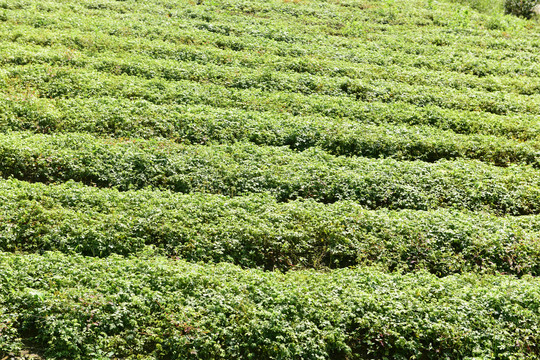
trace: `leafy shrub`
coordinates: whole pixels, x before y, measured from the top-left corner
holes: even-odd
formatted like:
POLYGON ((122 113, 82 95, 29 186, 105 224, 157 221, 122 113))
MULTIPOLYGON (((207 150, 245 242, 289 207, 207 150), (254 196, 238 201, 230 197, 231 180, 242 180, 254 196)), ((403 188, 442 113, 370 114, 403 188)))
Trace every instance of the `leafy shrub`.
POLYGON ((505 0, 504 7, 505 5, 505 13, 510 14, 517 16, 522 17, 529 19, 534 15, 533 9, 536 5, 540 5, 540 2, 537 0, 505 0))
POLYGON ((0 251, 28 251, 57 250, 68 253, 79 253, 87 256, 130 255, 142 250, 147 245, 153 245, 169 256, 178 256, 190 261, 229 262, 251 268, 287 270, 301 268, 338 268, 361 264, 376 264, 386 269, 409 271, 421 268, 440 276, 472 270, 496 271, 520 275, 527 274, 540 275, 540 246, 536 240, 540 235, 540 217, 502 217, 451 210, 417 211, 367 210, 354 202, 344 201, 328 204, 300 200, 280 203, 268 195, 253 195, 231 198, 217 195, 201 194, 182 195, 152 190, 120 192, 110 189, 98 189, 73 183, 54 185, 32 184, 12 180, 0 183, 0 251))
POLYGON ((294 271, 284 274, 241 269, 230 264, 200 265, 170 260, 148 253, 129 258, 112 257, 100 259, 54 253, 40 255, 15 255, 0 253, 0 292, 0 305, 16 315, 13 327, 26 342, 30 341, 43 349, 45 357, 77 359, 149 357, 155 359, 197 359, 284 358, 325 359, 382 358, 407 359, 415 356, 427 359, 487 358, 494 359, 534 358, 540 356, 538 331, 540 299, 538 279, 470 274, 440 278, 422 272, 413 274, 387 274, 371 268, 343 269, 325 273, 294 271))
POLYGON ((540 195, 540 171, 526 166, 495 167, 476 161, 456 160, 431 163, 335 156, 316 148, 311 148, 301 153, 284 147, 271 147, 249 144, 190 146, 164 141, 107 140, 81 134, 34 135, 26 133, 0 134, 0 174, 4 177, 13 177, 23 180, 49 183, 72 180, 102 187, 115 187, 122 190, 139 189, 149 186, 184 193, 199 191, 231 196, 269 192, 281 202, 301 198, 309 198, 326 203, 342 200, 353 200, 372 209, 386 208, 427 210, 442 207, 487 211, 499 214, 523 215, 540 213, 540 204, 537 200, 540 195))
POLYGON ((0 293, 0 355, 4 354, 13 353, 17 353, 22 350, 24 346, 21 341, 19 330, 17 327, 17 315, 9 312, 8 308, 4 306, 3 294, 0 293))

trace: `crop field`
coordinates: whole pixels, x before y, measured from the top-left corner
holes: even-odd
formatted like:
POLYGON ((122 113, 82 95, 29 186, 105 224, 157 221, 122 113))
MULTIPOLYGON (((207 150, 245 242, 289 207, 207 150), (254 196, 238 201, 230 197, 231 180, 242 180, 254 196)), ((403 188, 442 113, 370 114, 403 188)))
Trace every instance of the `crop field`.
POLYGON ((540 359, 540 21, 504 14, 503 1, 447 0, 0 0, 0 360, 29 359, 238 359, 313 360, 394 359, 540 359))

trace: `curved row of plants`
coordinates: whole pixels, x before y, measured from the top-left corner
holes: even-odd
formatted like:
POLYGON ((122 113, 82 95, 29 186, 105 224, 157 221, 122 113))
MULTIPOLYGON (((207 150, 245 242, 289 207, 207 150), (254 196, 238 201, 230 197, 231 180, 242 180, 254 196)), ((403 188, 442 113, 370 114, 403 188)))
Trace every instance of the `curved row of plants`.
MULTIPOLYGON (((523 95, 499 91, 487 92, 470 89, 458 90, 439 86, 411 85, 389 80, 351 79, 346 76, 321 76, 271 71, 263 67, 255 70, 239 66, 228 66, 188 62, 184 63, 173 60, 156 60, 131 54, 127 58, 104 53, 99 58, 91 57, 81 61, 74 59, 69 60, 69 70, 85 69, 87 71, 97 71, 104 76, 108 74, 137 76, 146 79, 157 79, 170 82, 185 80, 207 83, 206 86, 219 85, 234 89, 258 89, 270 92, 280 91, 293 93, 326 95, 332 97, 348 96, 358 100, 371 102, 376 101, 390 103, 403 102, 418 106, 435 105, 443 108, 470 111, 479 111, 502 115, 518 113, 540 115, 539 97, 537 94, 523 95)), ((14 73, 32 71, 33 66, 41 68, 42 64, 30 64, 23 65, 8 65, 5 70, 14 73)), ((65 63, 64 55, 55 54, 53 58, 59 58, 61 64, 65 63)), ((45 56, 44 63, 59 66, 45 56)), ((4 61, 9 61, 11 57, 6 57, 4 61)), ((20 62, 15 57, 13 61, 20 62)))
POLYGON ((441 278, 422 273, 404 275, 383 273, 370 268, 336 270, 329 273, 294 271, 284 274, 241 269, 229 264, 199 265, 169 260, 147 253, 131 258, 112 257, 100 259, 54 253, 41 256, 0 253, 0 317, 2 324, 0 347, 15 352, 26 349, 27 343, 43 350, 43 356, 68 359, 145 357, 154 359, 308 358, 329 359, 376 358, 389 357, 399 359, 418 357, 428 359, 455 358, 514 359, 534 359, 540 355, 538 330, 540 301, 539 280, 529 277, 518 279, 507 276, 486 276, 471 274, 441 278))
MULTIPOLYGON (((316 130, 324 124, 332 125, 342 124, 341 134, 363 126, 420 126, 433 127, 432 132, 436 134, 438 129, 465 135, 492 135, 502 138, 526 141, 537 140, 540 134, 537 115, 502 116, 483 113, 443 109, 435 106, 419 107, 403 103, 388 104, 377 102, 371 103, 342 98, 339 103, 333 103, 325 96, 310 98, 306 96, 283 93, 269 94, 245 91, 234 92, 205 90, 195 84, 195 88, 202 96, 184 94, 180 85, 174 91, 180 96, 167 95, 167 100, 147 95, 145 88, 151 88, 152 83, 141 84, 136 95, 128 93, 122 94, 135 99, 108 96, 61 98, 39 98, 31 94, 26 95, 7 92, 0 100, 0 127, 4 130, 32 130, 38 132, 88 132, 113 136, 136 137, 163 137, 187 140, 184 128, 196 122, 203 137, 213 138, 205 129, 205 123, 224 122, 220 127, 230 128, 233 132, 248 133, 235 123, 241 122, 252 129, 250 133, 281 132, 275 127, 284 127, 284 132, 308 124, 316 130), (267 99, 265 105, 260 104, 262 95, 267 99)), ((63 92, 58 88, 44 90, 49 94, 63 92)), ((69 83, 74 80, 68 75, 65 83, 69 83)), ((456 136, 449 133, 445 133, 451 138, 456 136)), ((493 139, 494 143, 505 140, 493 139)))
POLYGON ((272 147, 241 143, 230 145, 181 145, 166 141, 105 140, 82 134, 48 135, 20 133, 0 135, 0 176, 47 183, 73 180, 102 187, 116 187, 121 190, 138 189, 150 186, 185 193, 199 191, 230 195, 270 192, 280 201, 292 200, 300 197, 313 199, 327 203, 348 199, 373 209, 387 207, 393 209, 432 209, 440 207, 488 211, 499 214, 527 215, 540 213, 540 171, 526 166, 495 167, 477 161, 457 160, 432 163, 334 156, 314 147, 300 153, 285 147, 272 147))
MULTIPOLYGON (((90 67, 110 72, 116 63, 115 71, 141 72, 141 69, 124 61, 128 59, 133 63, 133 56, 151 63, 153 68, 146 66, 144 74, 161 74, 163 78, 177 79, 182 75, 181 71, 171 71, 169 61, 179 62, 185 66, 197 64, 203 65, 217 65, 233 71, 243 69, 244 79, 252 68, 267 72, 282 72, 294 79, 291 73, 308 74, 320 77, 318 81, 322 85, 317 91, 331 92, 336 85, 323 83, 327 77, 346 77, 350 79, 361 79, 365 81, 390 81, 400 86, 409 85, 432 86, 464 91, 497 92, 515 93, 525 95, 532 95, 538 92, 540 85, 536 78, 525 79, 513 76, 487 76, 481 77, 471 74, 392 64, 365 63, 361 68, 346 60, 330 60, 325 57, 312 55, 296 56, 281 56, 270 53, 255 54, 250 50, 240 50, 222 49, 207 45, 194 46, 134 38, 129 42, 116 36, 81 33, 66 33, 28 27, 24 27, 24 32, 14 36, 12 32, 0 33, 0 40, 4 39, 0 51, 3 56, 0 62, 5 65, 25 65, 35 63, 47 63, 53 65, 71 65, 79 67, 90 67), (99 60, 95 58, 95 52, 99 50, 100 54, 99 60)), ((212 74, 213 67, 209 66, 205 73, 212 74)), ((221 73, 219 81, 224 81, 225 76, 221 73)))
POLYGON ((540 168, 540 147, 537 141, 522 142, 489 135, 463 135, 426 126, 387 125, 373 125, 315 116, 293 117, 281 114, 223 109, 204 106, 156 106, 145 101, 125 102, 103 99, 99 101, 69 101, 62 103, 63 109, 59 111, 59 106, 49 107, 47 103, 38 102, 31 106, 14 101, 0 102, 0 109, 4 110, 0 116, 0 130, 31 130, 38 133, 59 133, 82 132, 108 137, 112 135, 117 138, 164 138, 180 143, 195 144, 249 142, 262 145, 287 146, 297 150, 318 147, 336 155, 375 157, 389 157, 400 160, 419 160, 431 162, 443 159, 476 159, 499 166, 506 166, 510 164, 528 164, 540 168), (71 105, 84 105, 79 107, 71 105))
MULTIPOLYGON (((101 4, 101 8, 89 9, 83 6, 75 6, 46 9, 55 15, 38 16, 32 11, 7 11, 5 16, 7 23, 26 24, 38 29, 64 31, 75 27, 87 33, 95 33, 94 28, 99 28, 106 34, 130 39, 144 37, 149 39, 197 45, 209 44, 234 50, 262 50, 282 55, 320 54, 327 58, 342 59, 361 63, 396 64, 403 66, 421 66, 442 71, 448 70, 481 75, 521 75, 524 70, 538 74, 538 68, 535 62, 536 47, 533 39, 521 35, 518 41, 500 40, 500 29, 469 32, 465 38, 460 33, 455 34, 445 28, 461 14, 448 17, 448 9, 442 9, 440 5, 431 9, 429 14, 411 12, 411 6, 400 10, 400 21, 412 18, 416 21, 421 17, 425 20, 422 24, 408 24, 424 26, 421 36, 406 27, 400 28, 392 24, 381 24, 376 21, 386 13, 396 18, 392 12, 400 7, 394 3, 390 9, 380 9, 359 13, 357 9, 347 10, 343 7, 338 7, 342 17, 364 18, 344 25, 337 15, 316 7, 311 14, 301 14, 305 19, 302 27, 298 27, 298 15, 280 12, 273 17, 259 16, 257 21, 243 15, 241 7, 246 3, 231 3, 228 9, 219 9, 219 5, 210 6, 200 10, 195 6, 180 11, 154 4, 145 6, 141 13, 132 13, 130 17, 123 17, 121 27, 114 13, 101 4), (142 28, 139 23, 150 19, 154 26, 142 28), (373 40, 367 42, 357 41, 359 36, 373 40), (324 40, 313 35, 327 33, 324 40), (444 41, 441 38, 441 31, 445 31, 444 41), (355 51, 346 51, 351 48, 355 51)), ((519 30, 527 23, 508 17, 505 21, 514 29, 519 30)), ((485 27, 486 19, 479 17, 470 22, 485 27)), ((254 11, 260 4, 250 3, 247 7, 254 11)), ((284 6, 283 10, 294 11, 290 6, 284 6)), ((143 7, 138 4, 135 9, 143 7)))
POLYGON ((466 134, 481 133, 514 137, 521 139, 536 139, 538 135, 538 120, 536 115, 499 116, 492 114, 467 111, 454 111, 427 104, 420 107, 401 102, 390 104, 357 100, 351 97, 338 97, 323 95, 309 95, 287 92, 269 92, 258 89, 238 89, 215 85, 211 86, 193 81, 165 81, 161 79, 146 79, 135 76, 119 75, 107 75, 85 69, 73 69, 66 67, 59 67, 52 70, 45 65, 29 67, 15 67, 6 69, 0 87, 8 101, 2 102, 11 107, 19 108, 19 117, 26 118, 26 113, 32 114, 39 98, 47 98, 56 100, 53 104, 71 99, 76 102, 83 98, 90 99, 105 97, 116 99, 143 100, 159 106, 176 105, 207 105, 222 108, 235 108, 256 111, 286 112, 292 115, 312 115, 329 117, 363 123, 398 123, 430 125, 466 134))
POLYGON ((358 265, 374 264, 391 271, 424 269, 439 276, 470 271, 494 271, 518 275, 529 274, 540 275, 539 217, 500 217, 479 213, 458 212, 453 210, 413 211, 367 210, 354 202, 342 201, 327 205, 311 201, 295 201, 280 203, 268 195, 253 195, 231 198, 218 195, 202 194, 182 195, 153 190, 120 192, 112 189, 97 189, 70 182, 62 185, 31 184, 14 180, 0 182, 0 251, 40 252, 53 250, 90 256, 129 255, 141 251, 146 245, 153 245, 169 256, 178 256, 189 261, 228 262, 251 268, 287 270, 301 268, 337 268, 358 265))

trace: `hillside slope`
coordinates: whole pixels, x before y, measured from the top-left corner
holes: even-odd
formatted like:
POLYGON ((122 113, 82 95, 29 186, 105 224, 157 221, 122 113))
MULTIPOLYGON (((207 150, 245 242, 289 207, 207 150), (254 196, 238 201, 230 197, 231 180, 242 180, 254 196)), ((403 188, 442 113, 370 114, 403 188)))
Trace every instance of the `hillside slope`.
POLYGON ((0 358, 102 359, 540 359, 540 135, 540 23, 490 11, 482 13, 458 3, 423 0, 78 0, 0 0, 0 358))

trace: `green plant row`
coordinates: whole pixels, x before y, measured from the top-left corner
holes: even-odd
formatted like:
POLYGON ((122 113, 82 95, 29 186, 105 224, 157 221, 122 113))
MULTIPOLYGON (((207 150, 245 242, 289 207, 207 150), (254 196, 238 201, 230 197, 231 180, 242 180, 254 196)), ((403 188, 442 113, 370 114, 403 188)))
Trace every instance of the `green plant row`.
POLYGON ((205 106, 157 106, 144 101, 96 99, 53 102, 45 101, 20 102, 15 100, 0 102, 0 130, 29 130, 39 133, 85 132, 108 137, 125 138, 167 138, 176 142, 192 144, 250 142, 261 145, 288 146, 299 151, 316 146, 336 155, 375 157, 390 157, 401 160, 420 160, 432 162, 442 159, 475 159, 501 166, 516 163, 529 164, 540 168, 540 147, 537 141, 522 142, 488 135, 464 135, 424 126, 388 125, 372 125, 317 116, 293 117, 282 114, 216 108, 205 106))
POLYGON ((348 200, 329 204, 297 200, 282 204, 266 194, 230 198, 219 195, 199 194, 183 195, 147 189, 123 192, 111 189, 98 189, 71 182, 60 185, 31 184, 14 180, 0 182, 0 251, 40 252, 54 250, 91 256, 128 255, 139 252, 147 245, 153 245, 169 256, 177 256, 193 262, 227 262, 250 268, 287 270, 301 268, 337 268, 355 265, 375 264, 385 269, 409 271, 420 268, 440 276, 469 271, 494 271, 520 275, 540 275, 540 245, 537 240, 540 232, 539 217, 503 217, 441 209, 432 211, 370 211, 348 200))
POLYGON ((0 52, 3 64, 25 65, 32 63, 46 63, 58 65, 100 66, 93 57, 99 49, 100 58, 109 57, 109 61, 118 61, 118 58, 130 58, 134 55, 144 56, 147 61, 157 59, 227 66, 235 66, 250 69, 254 68, 273 71, 304 73, 320 76, 341 77, 345 76, 354 79, 395 81, 411 85, 447 87, 455 90, 470 89, 491 92, 497 91, 512 92, 525 95, 534 95, 540 88, 540 84, 537 78, 520 79, 513 76, 481 77, 471 74, 466 74, 449 71, 433 70, 395 64, 378 65, 366 63, 361 66, 350 62, 333 60, 319 56, 284 57, 265 52, 257 55, 248 50, 235 51, 207 45, 191 45, 175 44, 163 41, 134 38, 129 42, 124 39, 104 34, 90 34, 78 32, 53 32, 45 30, 19 26, 19 32, 15 36, 12 31, 0 32, 0 39, 14 42, 3 42, 0 52))
POLYGON ((283 274, 241 269, 229 264, 203 266, 157 257, 148 251, 133 258, 112 257, 100 259, 54 253, 26 256, 0 253, 0 303, 2 326, 0 352, 40 349, 44 357, 71 359, 273 359, 342 359, 387 358, 400 359, 420 358, 429 359, 534 359, 540 356, 538 328, 540 300, 540 281, 531 277, 518 279, 508 276, 482 276, 470 274, 440 278, 424 273, 406 274, 386 274, 371 268, 338 270, 327 273, 300 271, 283 274))
MULTIPOLYGON (((337 49, 335 45, 356 49, 348 54, 359 60, 359 53, 368 55, 378 63, 388 64, 392 62, 406 66, 422 64, 441 71, 448 70, 469 73, 500 75, 516 75, 532 71, 539 72, 534 60, 535 42, 515 29, 516 41, 509 40, 499 41, 501 28, 490 31, 478 31, 479 27, 493 20, 477 17, 468 24, 454 24, 455 20, 461 21, 461 14, 449 18, 448 9, 441 11, 436 8, 428 11, 416 8, 425 6, 425 2, 406 6, 400 4, 384 5, 366 4, 367 12, 338 5, 332 12, 327 10, 334 5, 326 3, 321 12, 321 6, 307 15, 305 5, 267 6, 262 10, 258 3, 215 3, 209 6, 190 6, 179 8, 161 7, 154 3, 131 6, 129 17, 123 16, 120 27, 118 15, 104 7, 100 9, 89 9, 71 4, 68 9, 46 8, 37 11, 52 13, 45 16, 36 16, 36 11, 16 12, 9 11, 6 17, 7 23, 28 26, 45 31, 77 28, 90 34, 95 33, 95 28, 100 28, 106 34, 130 39, 143 37, 148 39, 197 44, 212 43, 217 46, 234 50, 243 49, 262 49, 282 55, 319 54, 329 57, 336 55, 338 59, 344 55, 343 49, 337 49), (465 39, 461 34, 450 31, 454 26, 470 28, 465 39), (255 21, 244 15, 264 10, 266 14, 255 21), (393 17, 392 24, 380 24, 381 17, 393 17), (412 24, 397 26, 396 21, 401 22, 406 19, 412 20, 412 24), (358 42, 358 37, 368 38, 370 42, 358 42), (418 25, 423 26, 422 35, 418 35, 418 25), (314 50, 313 41, 323 45, 314 50), (314 34, 328 34, 324 40, 314 34), (447 32, 441 41, 441 28, 447 32), (300 21, 294 12, 302 12, 300 21), (152 24, 144 27, 139 26, 141 22, 152 24), (279 14, 269 14, 278 8, 279 14)), ((516 24, 510 26, 513 30, 516 24)))
MULTIPOLYGON (((523 95, 497 91, 487 92, 470 89, 454 89, 437 85, 431 86, 415 84, 411 85, 393 80, 358 79, 352 80, 346 76, 319 76, 310 74, 277 72, 271 68, 262 67, 258 69, 251 69, 240 66, 229 66, 188 62, 180 62, 173 60, 153 59, 132 54, 128 57, 119 57, 112 53, 101 53, 99 58, 91 57, 80 61, 73 58, 68 62, 71 68, 85 67, 90 71, 94 70, 107 74, 123 74, 150 79, 162 79, 166 81, 178 81, 185 80, 223 86, 236 89, 259 89, 270 92, 279 91, 294 93, 327 95, 332 97, 351 96, 358 100, 373 102, 378 101, 390 103, 398 101, 420 106, 433 105, 449 109, 486 112, 503 115, 515 113, 532 114, 540 115, 540 98, 537 94, 523 95)), ((44 62, 56 67, 65 63, 64 54, 54 54, 54 58, 60 59, 60 65, 45 56, 44 62)), ((28 64, 24 67, 16 66, 5 70, 15 73, 26 70, 31 72, 34 64, 28 64)), ((7 56, 4 61, 20 62, 18 56, 11 58, 7 56)), ((39 70, 43 65, 37 64, 39 70)))
POLYGON ((476 161, 457 160, 432 163, 333 156, 315 147, 299 153, 285 147, 272 147, 241 143, 230 145, 187 146, 165 141, 107 140, 79 134, 53 135, 37 135, 25 133, 15 133, 0 136, 0 176, 47 183, 73 180, 102 187, 116 187, 122 190, 137 189, 149 186, 185 193, 199 191, 229 195, 270 192, 281 202, 301 197, 328 203, 348 199, 373 209, 387 207, 393 209, 433 209, 439 207, 488 211, 500 214, 536 214, 540 212, 540 171, 524 166, 496 167, 476 161))
MULTIPOLYGON (((78 107, 80 102, 91 102, 84 107, 96 107, 94 97, 109 97, 106 102, 114 102, 121 98, 136 100, 144 100, 160 106, 167 105, 209 105, 214 107, 242 109, 257 111, 283 112, 292 115, 316 115, 370 124, 403 123, 414 125, 430 125, 444 129, 467 134, 476 133, 498 135, 526 140, 538 138, 538 115, 517 114, 513 116, 500 116, 488 113, 450 110, 431 105, 417 106, 399 101, 390 103, 374 102, 357 100, 353 97, 293 93, 289 92, 269 92, 258 89, 240 89, 188 81, 166 81, 162 79, 144 79, 135 76, 104 74, 84 69, 73 69, 62 67, 52 69, 47 66, 36 66, 31 68, 21 67, 6 69, 0 87, 6 99, 0 102, 1 106, 14 108, 17 118, 16 122, 38 117, 42 108, 53 107, 53 115, 63 111, 69 111, 70 106, 78 107), (39 98, 50 98, 55 102, 48 102, 39 98), (62 104, 72 98, 68 105, 62 104)), ((89 112, 85 108, 84 111, 70 111, 69 117, 80 117, 89 112)), ((353 85, 349 83, 350 91, 355 91, 353 85)), ((2 117, 7 117, 9 113, 6 109, 2 117)), ((101 112, 100 108, 92 111, 101 112)))

